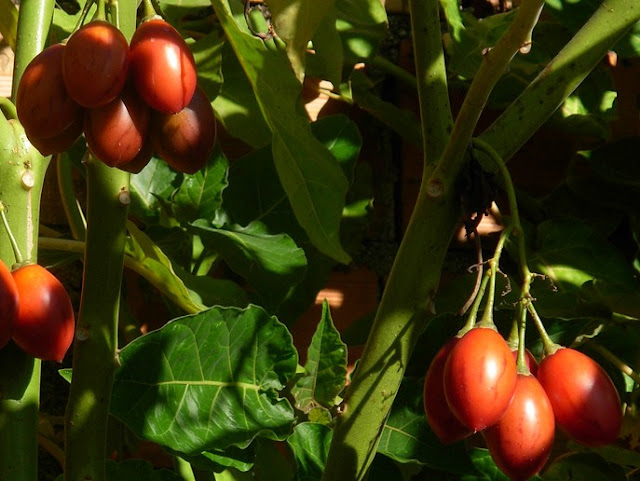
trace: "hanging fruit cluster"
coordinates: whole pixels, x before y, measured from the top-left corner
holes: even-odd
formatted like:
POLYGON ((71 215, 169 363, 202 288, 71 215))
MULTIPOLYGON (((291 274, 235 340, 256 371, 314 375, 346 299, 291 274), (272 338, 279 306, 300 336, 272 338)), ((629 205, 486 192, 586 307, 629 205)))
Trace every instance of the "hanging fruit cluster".
POLYGON ((177 30, 160 18, 152 17, 139 25, 129 44, 122 33, 114 25, 102 20, 95 20, 86 24, 73 33, 66 42, 50 46, 35 57, 25 70, 18 87, 16 102, 18 116, 30 141, 44 156, 65 151, 84 133, 89 148, 97 158, 109 166, 136 173, 142 170, 155 152, 175 170, 191 174, 202 168, 211 154, 216 139, 216 122, 211 104, 204 91, 198 86, 195 61, 186 43, 177 30))
POLYGON ((507 233, 502 236, 491 264, 491 272, 485 276, 465 326, 457 335, 442 346, 430 364, 424 383, 424 410, 432 430, 445 445, 460 440, 474 433, 481 432, 491 455, 497 466, 512 479, 517 481, 529 479, 541 470, 548 460, 554 440, 556 425, 575 441, 591 447, 613 443, 619 435, 622 421, 622 408, 618 392, 605 370, 589 357, 577 350, 560 346, 552 342, 544 329, 528 295, 528 283, 524 288, 514 324, 514 335, 507 342, 495 327, 492 316, 497 264, 507 233), (542 338, 545 355, 539 366, 531 353, 522 346, 521 352, 511 347, 523 343, 527 312, 533 315, 542 338), (480 322, 476 323, 475 319, 486 285, 490 286, 484 313, 480 322))

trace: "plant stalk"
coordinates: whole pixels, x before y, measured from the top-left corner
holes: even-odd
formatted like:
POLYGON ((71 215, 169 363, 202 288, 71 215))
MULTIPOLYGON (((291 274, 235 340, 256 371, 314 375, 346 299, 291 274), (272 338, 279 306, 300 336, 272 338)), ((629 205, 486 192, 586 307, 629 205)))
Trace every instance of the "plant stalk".
MULTIPOLYGON (((86 164, 87 177, 87 225, 82 292, 73 353, 73 375, 65 419, 65 481, 105 481, 105 464, 110 401, 114 376, 117 367, 118 331, 119 310, 126 235, 126 225, 129 202, 129 173, 108 167, 91 154, 86 164)), ((118 9, 119 25, 125 37, 130 40, 135 28, 137 2, 121 2, 118 9)))
POLYGON ((84 263, 83 286, 73 354, 73 375, 65 422, 65 481, 105 481, 105 460, 109 406, 114 374, 117 366, 117 329, 124 254, 125 234, 128 205, 123 205, 119 199, 120 193, 129 189, 129 173, 109 168, 92 156, 87 163, 87 217, 88 223, 84 263))
MULTIPOLYGON (((15 481, 36 481, 38 477, 38 417, 40 397, 40 383, 41 361, 27 355, 11 342, 0 351, 0 365, 11 367, 0 372, 0 469, 0 479, 15 481)), ((5 100, 5 112, 9 120, 3 115, 0 119, 0 187, 1 199, 7 209, 6 215, 19 249, 26 258, 35 262, 37 258, 37 245, 41 192, 49 158, 43 158, 26 139, 22 128, 9 108, 10 104, 5 100)), ((23 0, 20 7, 17 31, 12 93, 14 100, 23 71, 27 65, 44 47, 54 7, 54 0, 23 0)), ((16 260, 6 232, 0 232, 0 257, 9 267, 16 260)))

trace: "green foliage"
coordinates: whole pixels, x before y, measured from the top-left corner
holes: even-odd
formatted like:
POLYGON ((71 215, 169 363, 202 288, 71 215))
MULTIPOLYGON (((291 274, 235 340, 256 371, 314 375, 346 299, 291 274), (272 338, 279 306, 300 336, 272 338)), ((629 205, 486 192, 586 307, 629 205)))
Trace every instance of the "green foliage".
POLYGON ((258 435, 280 440, 289 430, 294 420, 291 405, 278 394, 295 371, 297 357, 287 328, 256 305, 243 310, 235 308, 213 308, 196 315, 180 318, 128 345, 120 352, 120 363, 113 389, 111 412, 125 423, 136 435, 189 455, 197 454, 214 448, 223 449, 232 446, 246 447, 258 435))

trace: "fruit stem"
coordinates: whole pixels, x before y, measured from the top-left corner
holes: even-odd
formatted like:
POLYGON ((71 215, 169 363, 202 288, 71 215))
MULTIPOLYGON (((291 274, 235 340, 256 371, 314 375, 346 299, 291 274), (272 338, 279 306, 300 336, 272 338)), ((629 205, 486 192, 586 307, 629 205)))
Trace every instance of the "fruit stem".
POLYGON ((596 342, 590 341, 588 344, 589 348, 595 350, 610 362, 618 369, 624 374, 630 377, 635 383, 640 384, 640 375, 635 371, 627 364, 610 351, 596 342))
POLYGON ((96 0, 87 0, 83 8, 79 18, 70 35, 73 35, 76 31, 80 29, 85 22, 89 12, 96 0))
POLYGON ((497 274, 500 258, 506 241, 513 229, 513 225, 508 225, 501 233, 493 255, 489 262, 489 268, 490 284, 484 311, 481 320, 478 325, 480 327, 484 327, 495 328, 495 324, 493 318, 493 313, 495 301, 495 291, 497 274))
POLYGON ((488 282, 491 276, 490 270, 484 273, 484 274, 479 288, 468 315, 466 324, 457 334, 458 337, 461 337, 474 327, 476 323, 477 314, 487 286, 488 282))
POLYGON ((64 153, 57 156, 56 161, 56 172, 61 201, 73 238, 77 240, 84 240, 86 236, 86 220, 83 212, 74 190, 73 181, 73 163, 67 154, 64 153))
POLYGON ((17 119, 17 110, 15 106, 9 98, 4 97, 0 97, 0 114, 2 114, 5 119, 17 119))
POLYGON ((548 356, 552 354, 558 350, 561 346, 553 341, 548 334, 543 324, 541 319, 536 310, 532 302, 527 302, 526 306, 533 319, 540 336, 543 344, 543 348, 544 356, 548 356))
POLYGON ((14 236, 8 221, 6 214, 6 208, 3 202, 0 200, 0 215, 7 235, 10 241, 14 254, 16 261, 16 265, 23 265, 24 260, 17 242, 14 236))
POLYGON ((105 0, 97 0, 97 9, 95 14, 92 20, 94 21, 97 20, 101 20, 106 21, 106 15, 105 0))
POLYGON ((530 371, 527 365, 525 351, 526 320, 527 316, 527 310, 524 303, 528 300, 521 300, 518 307, 517 312, 518 334, 518 347, 516 365, 518 374, 530 374, 530 371))

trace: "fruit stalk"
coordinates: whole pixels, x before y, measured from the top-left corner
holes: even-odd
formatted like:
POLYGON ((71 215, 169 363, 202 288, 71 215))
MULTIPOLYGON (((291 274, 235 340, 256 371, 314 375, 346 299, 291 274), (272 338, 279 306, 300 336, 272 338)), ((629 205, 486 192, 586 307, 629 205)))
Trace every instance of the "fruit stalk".
MULTIPOLYGON (((105 458, 110 400, 114 375, 117 365, 117 331, 124 253, 129 194, 129 173, 110 168, 91 155, 86 163, 87 177, 87 226, 82 293, 73 354, 73 374, 65 421, 65 481, 105 481, 105 458)), ((120 29, 129 40, 135 29, 136 2, 121 2, 118 9, 120 29)))
MULTIPOLYGON (((41 362, 25 354, 12 343, 0 351, 0 365, 12 367, 0 373, 0 389, 2 396, 0 403, 0 478, 15 481, 37 481, 38 453, 37 436, 41 362)), ((41 191, 49 159, 45 159, 25 140, 24 133, 11 109, 4 108, 5 117, 0 119, 0 189, 2 200, 7 207, 7 216, 20 250, 26 258, 35 261, 37 257, 37 244, 41 191)), ((13 94, 14 98, 21 75, 28 64, 44 47, 54 7, 54 0, 22 0, 19 15, 13 79, 13 94)), ((0 228, 0 257, 9 267, 15 259, 12 247, 4 230, 0 228)), ((11 104, 4 101, 5 108, 11 104)))

